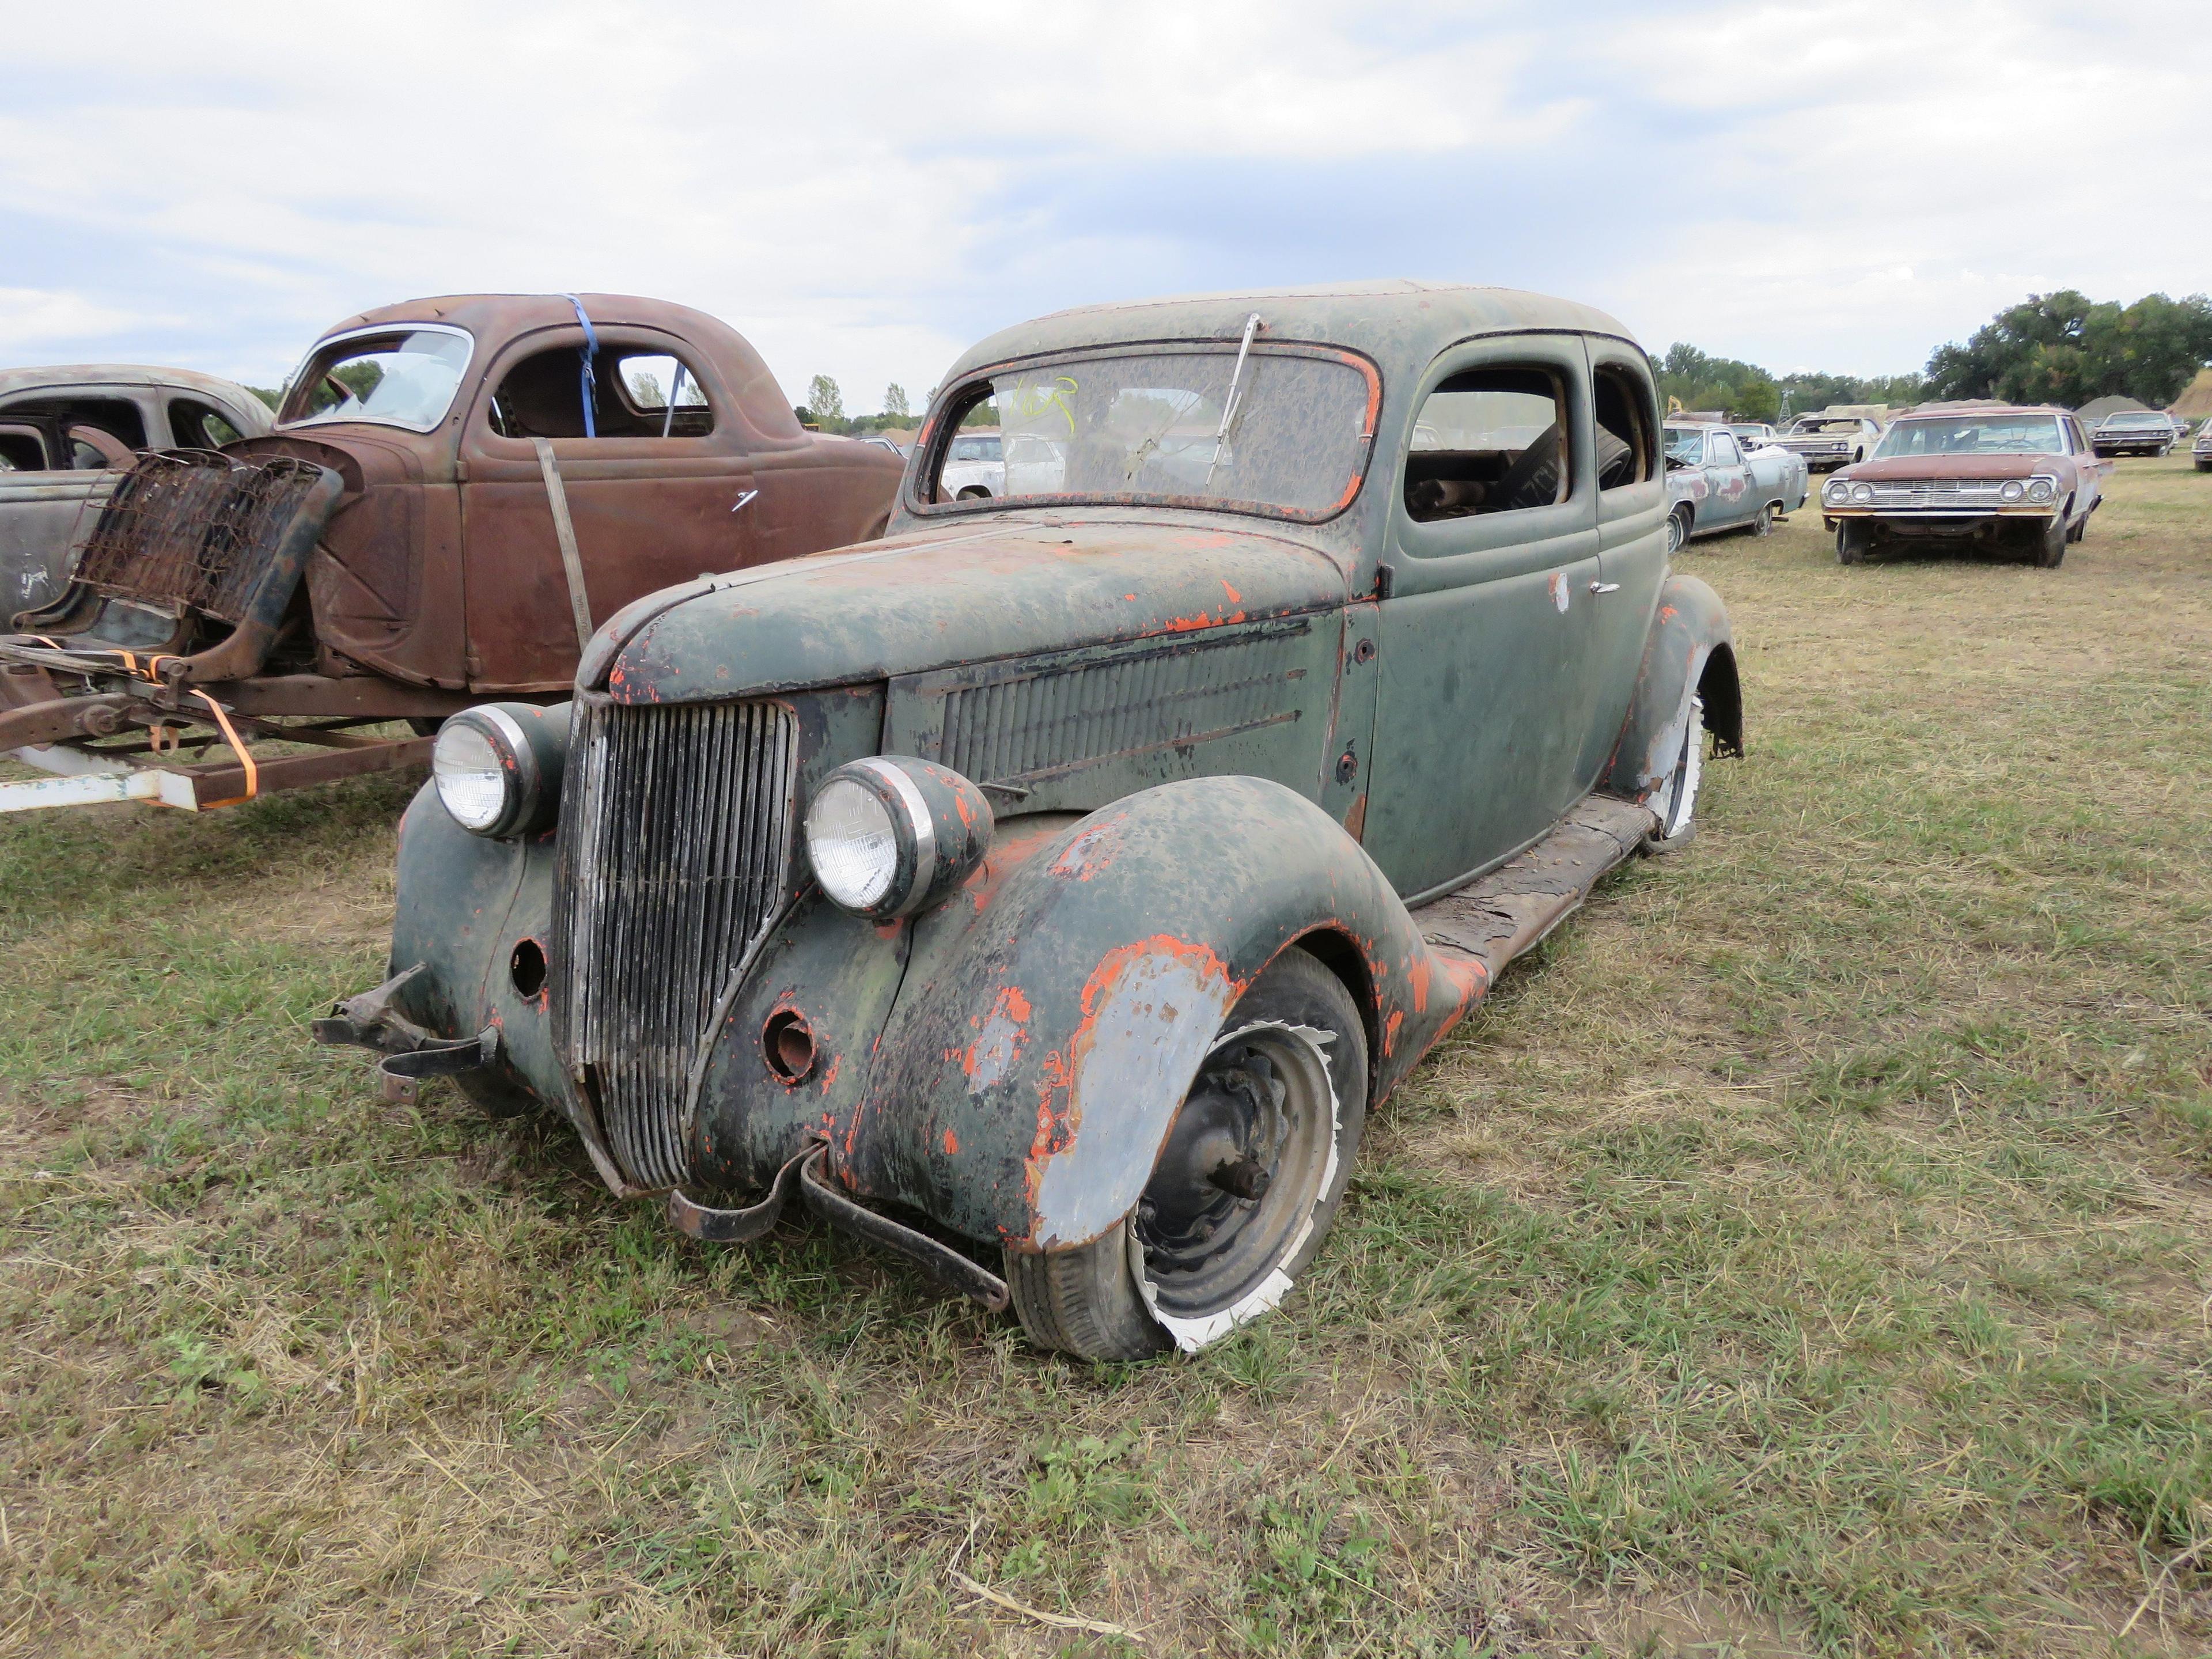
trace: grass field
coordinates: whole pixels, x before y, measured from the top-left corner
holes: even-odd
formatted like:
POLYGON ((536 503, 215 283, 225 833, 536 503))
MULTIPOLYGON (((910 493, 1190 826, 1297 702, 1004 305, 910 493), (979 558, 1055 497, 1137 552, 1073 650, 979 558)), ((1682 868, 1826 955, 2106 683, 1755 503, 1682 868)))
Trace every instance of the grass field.
POLYGON ((1814 515, 1684 556, 1731 604, 1742 651, 1751 758, 1711 769, 1700 839, 1614 878, 1379 1115, 1334 1241, 1284 1313, 1201 1358, 1096 1370, 1030 1352, 1010 1321, 933 1298, 903 1267, 805 1224, 745 1250, 702 1250, 602 1190, 564 1129, 482 1122, 443 1085, 408 1110, 380 1104, 359 1055, 311 1049, 307 1019, 380 975, 398 786, 374 782, 191 818, 97 808, 0 822, 0 1655, 829 1655, 2203 1654, 2212 1640, 2212 483, 2180 459, 2124 463, 2089 539, 2056 572, 1941 561, 1839 568, 1814 515), (1054 1626, 968 1589, 953 1570, 1013 1603, 1143 1637, 1054 1626))

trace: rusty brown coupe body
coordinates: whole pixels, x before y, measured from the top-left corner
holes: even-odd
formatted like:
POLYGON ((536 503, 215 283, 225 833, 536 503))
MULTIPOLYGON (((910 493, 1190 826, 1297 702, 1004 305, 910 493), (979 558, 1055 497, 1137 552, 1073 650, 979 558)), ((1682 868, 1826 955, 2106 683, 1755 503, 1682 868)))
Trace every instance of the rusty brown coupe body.
POLYGON ((715 318, 662 301, 592 295, 461 296, 415 301, 349 318, 319 340, 289 386, 273 433, 211 449, 149 453, 121 483, 82 538, 72 583, 55 602, 15 617, 15 635, 0 642, 0 745, 60 776, 0 787, 0 806, 138 799, 201 808, 256 792, 426 759, 427 739, 367 739, 349 728, 377 720, 432 721, 484 696, 565 696, 593 622, 668 584, 871 538, 883 531, 902 468, 896 456, 873 446, 804 430, 757 351, 715 318), (233 750, 222 764, 184 766, 155 752, 178 734, 233 750), (249 744, 276 737, 308 742, 322 752, 256 761, 249 744))

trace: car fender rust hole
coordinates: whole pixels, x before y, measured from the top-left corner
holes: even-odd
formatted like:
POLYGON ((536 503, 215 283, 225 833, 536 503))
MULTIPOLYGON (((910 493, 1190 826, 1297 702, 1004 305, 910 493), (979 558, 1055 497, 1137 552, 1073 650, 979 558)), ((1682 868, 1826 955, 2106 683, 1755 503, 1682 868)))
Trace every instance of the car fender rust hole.
POLYGON ((769 1072, 785 1085, 796 1085, 811 1075, 816 1065, 816 1049, 813 1034, 805 1017, 795 1009, 785 1008, 772 1013, 764 1025, 762 1036, 763 1054, 769 1072))
POLYGON ((525 938, 515 945, 510 958, 510 979, 516 991, 526 999, 535 998, 544 990, 547 976, 547 963, 543 946, 535 939, 525 938))

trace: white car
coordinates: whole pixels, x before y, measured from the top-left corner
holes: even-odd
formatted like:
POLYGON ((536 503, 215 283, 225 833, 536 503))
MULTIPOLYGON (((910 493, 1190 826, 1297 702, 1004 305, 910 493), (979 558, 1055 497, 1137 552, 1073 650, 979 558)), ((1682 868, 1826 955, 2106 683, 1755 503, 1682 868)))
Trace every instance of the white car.
POLYGON ((1776 442, 1802 457, 1813 471, 1830 471, 1863 460, 1875 451, 1885 428, 1881 422, 1868 416, 1815 414, 1798 416, 1776 442))
POLYGON ((1002 435, 1000 430, 963 431, 954 437, 946 460, 939 472, 939 492, 940 500, 963 501, 995 498, 1004 494, 1006 473, 1002 435))

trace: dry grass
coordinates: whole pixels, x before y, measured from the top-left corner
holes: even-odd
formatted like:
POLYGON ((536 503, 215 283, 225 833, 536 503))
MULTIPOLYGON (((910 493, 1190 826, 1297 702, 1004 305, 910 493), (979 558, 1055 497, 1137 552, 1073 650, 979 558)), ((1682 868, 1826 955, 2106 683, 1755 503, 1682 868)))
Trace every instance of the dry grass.
POLYGON ((1806 515, 1768 541, 1700 544, 1684 560, 1729 599, 1743 644, 1753 756, 1713 772, 1702 840, 1616 880, 1382 1114, 1336 1239, 1285 1314, 1200 1360, 1095 1371, 1030 1352, 1007 1322, 931 1299, 901 1267, 799 1224, 745 1252, 702 1252, 601 1192, 562 1131, 482 1123, 443 1090, 411 1112, 379 1105, 357 1059, 310 1049, 303 1021, 378 971, 398 789, 377 781, 193 820, 103 809, 0 823, 0 1654, 1082 1654, 1132 1650, 1121 1638, 1050 1627, 960 1589, 951 1561, 1030 1607, 1141 1629, 1152 1653, 2197 1654, 2212 1644, 2200 1549, 2212 1559, 2212 484, 2172 463, 2126 463, 2095 532, 2057 574, 1936 562, 1843 570, 1806 515))

